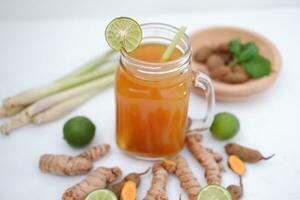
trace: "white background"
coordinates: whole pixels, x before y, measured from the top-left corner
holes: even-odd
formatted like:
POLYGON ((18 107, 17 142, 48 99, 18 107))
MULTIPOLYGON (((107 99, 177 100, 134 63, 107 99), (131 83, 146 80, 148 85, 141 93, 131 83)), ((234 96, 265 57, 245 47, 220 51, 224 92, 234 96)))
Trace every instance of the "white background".
MULTIPOLYGON (((300 200, 300 177, 299 134, 300 62, 299 58, 300 30, 299 24, 300 8, 294 0, 290 6, 283 1, 261 1, 241 2, 237 5, 234 1, 225 1, 217 5, 215 11, 212 4, 220 1, 213 1, 198 3, 191 1, 181 4, 176 1, 161 1, 154 4, 138 1, 130 5, 138 6, 131 15, 126 3, 95 1, 85 4, 80 1, 8 1, 0 1, 0 99, 29 88, 47 83, 79 66, 108 48, 103 37, 104 28, 111 18, 124 13, 135 18, 141 23, 159 21, 179 26, 183 24, 187 26, 189 32, 201 28, 214 25, 232 25, 254 30, 266 36, 276 44, 282 54, 283 62, 283 70, 277 82, 269 90, 258 96, 242 102, 230 103, 217 102, 216 111, 229 111, 235 113, 241 121, 241 132, 232 141, 260 149, 266 155, 276 153, 275 157, 269 161, 247 165, 247 173, 244 179, 246 200, 279 199, 300 200), (223 5, 226 9, 222 10, 223 5)), ((134 171, 143 171, 153 163, 133 159, 120 152, 114 142, 115 137, 114 100, 113 88, 110 88, 68 116, 56 122, 39 127, 29 126, 13 133, 9 136, 0 136, 0 200, 24 199, 28 200, 37 199, 52 200, 59 199, 65 190, 85 176, 62 177, 41 173, 38 168, 39 156, 45 153, 61 153, 76 155, 80 150, 70 148, 62 138, 62 126, 67 119, 76 115, 85 115, 92 119, 97 126, 97 135, 92 144, 106 142, 112 144, 112 153, 94 164, 97 166, 121 166, 125 174, 134 171)), ((201 184, 205 185, 203 170, 187 151, 182 150, 201 184)), ((175 177, 170 177, 168 188, 169 199, 176 200, 182 191, 175 177)), ((225 155, 223 148, 224 143, 214 140, 207 131, 204 142, 206 146, 212 147, 225 155)), ((201 98, 192 94, 190 114, 199 117, 200 108, 203 103, 201 98)), ((143 178, 138 194, 138 199, 143 199, 151 180, 150 173, 143 178)), ((238 178, 228 169, 223 177, 223 186, 238 182, 238 178)), ((188 198, 183 194, 183 200, 188 198)))
POLYGON ((25 0, 0 0, 0 18, 5 19, 44 19, 55 18, 60 19, 62 18, 95 17, 122 15, 130 16, 135 15, 145 16, 143 15, 153 15, 171 13, 175 14, 182 13, 189 13, 194 12, 199 13, 215 11, 223 11, 225 10, 234 12, 241 10, 290 7, 300 4, 299 0, 245 0, 241 1, 231 0, 189 0, 185 1, 181 0, 25 0))

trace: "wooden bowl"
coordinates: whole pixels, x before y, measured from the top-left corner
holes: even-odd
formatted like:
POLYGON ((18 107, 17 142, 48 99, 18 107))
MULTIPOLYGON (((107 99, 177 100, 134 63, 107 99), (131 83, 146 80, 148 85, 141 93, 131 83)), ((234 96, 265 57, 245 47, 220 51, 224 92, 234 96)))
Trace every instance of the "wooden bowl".
MULTIPOLYGON (((200 48, 204 46, 215 46, 221 43, 227 42, 232 39, 239 39, 243 43, 250 41, 254 41, 260 50, 260 54, 266 57, 271 61, 272 65, 272 70, 271 74, 262 78, 256 80, 252 79, 244 83, 238 84, 232 84, 226 83, 216 80, 212 80, 215 89, 216 95, 216 100, 227 101, 236 101, 248 98, 248 97, 253 96, 265 90, 271 86, 277 78, 280 72, 281 68, 281 57, 279 52, 275 45, 270 41, 266 38, 257 33, 239 28, 233 27, 211 27, 194 32, 190 36, 192 51, 195 52, 200 48)), ((191 64, 193 71, 201 71, 209 75, 206 65, 197 62, 192 58, 191 64)), ((194 90, 202 96, 202 91, 196 88, 194 90)))

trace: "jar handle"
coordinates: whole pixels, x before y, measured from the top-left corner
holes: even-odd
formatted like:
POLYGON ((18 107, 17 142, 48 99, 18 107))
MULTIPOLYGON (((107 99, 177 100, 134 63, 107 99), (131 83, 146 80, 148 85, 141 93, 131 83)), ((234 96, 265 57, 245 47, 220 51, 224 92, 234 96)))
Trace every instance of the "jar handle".
POLYGON ((209 129, 210 126, 213 120, 213 113, 215 105, 215 93, 213 85, 211 80, 207 74, 200 72, 195 72, 196 74, 194 81, 194 86, 203 90, 207 107, 206 112, 203 119, 188 119, 192 121, 190 121, 190 128, 195 129, 201 131, 209 129))

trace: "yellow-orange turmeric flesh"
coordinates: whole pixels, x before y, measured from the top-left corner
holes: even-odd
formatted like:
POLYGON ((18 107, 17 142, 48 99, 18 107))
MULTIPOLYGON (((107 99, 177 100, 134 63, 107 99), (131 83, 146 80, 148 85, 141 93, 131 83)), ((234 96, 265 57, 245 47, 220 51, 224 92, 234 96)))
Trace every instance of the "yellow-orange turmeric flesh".
MULTIPOLYGON (((160 79, 155 75, 155 80, 151 79, 145 79, 137 77, 126 68, 131 66, 120 66, 116 73, 116 80, 115 89, 116 97, 117 117, 116 121, 117 125, 117 143, 120 148, 128 153, 142 157, 164 157, 174 155, 183 148, 185 137, 185 129, 187 117, 189 94, 189 89, 191 82, 191 74, 190 70, 175 76, 163 77, 160 79)), ((143 44, 131 53, 130 56, 137 59, 149 62, 160 62, 162 55, 166 48, 164 44, 143 44)), ((174 60, 180 57, 183 53, 176 48, 168 60, 174 60)))

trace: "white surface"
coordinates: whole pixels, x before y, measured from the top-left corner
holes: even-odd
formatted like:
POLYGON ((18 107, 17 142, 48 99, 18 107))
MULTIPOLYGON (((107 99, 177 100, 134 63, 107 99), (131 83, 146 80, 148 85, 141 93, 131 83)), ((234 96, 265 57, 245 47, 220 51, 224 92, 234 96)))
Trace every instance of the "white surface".
POLYGON ((230 10, 234 11, 239 10, 255 9, 275 7, 282 7, 300 5, 299 0, 245 0, 241 1, 231 0, 190 0, 186 1, 178 0, 126 0, 125 2, 121 0, 88 0, 83 2, 82 0, 36 0, 0 0, 0 19, 18 20, 23 19, 36 19, 45 18, 43 19, 56 18, 83 17, 94 17, 132 15, 159 14, 163 13, 166 14, 182 12, 201 12, 201 13, 214 10, 230 10))
MULTIPOLYGON (((300 189, 299 122, 300 76, 299 43, 300 28, 297 19, 300 19, 300 7, 291 8, 229 13, 230 12, 218 12, 202 14, 183 14, 142 17, 136 17, 139 22, 149 22, 158 21, 178 25, 185 24, 190 31, 211 25, 234 25, 252 29, 266 36, 276 43, 282 54, 284 66, 279 79, 272 88, 260 95, 243 102, 235 103, 217 103, 215 112, 228 111, 235 113, 241 121, 241 130, 239 134, 233 141, 260 149, 266 155, 276 153, 275 157, 268 161, 257 164, 247 164, 247 173, 244 179, 245 191, 245 200, 280 199, 296 200, 300 199, 300 189)), ((125 174, 134 171, 142 171, 151 166, 150 162, 136 160, 121 153, 115 144, 114 90, 110 88, 65 118, 53 123, 39 127, 29 126, 13 133, 9 136, 0 136, 0 200, 24 199, 29 200, 35 199, 52 200, 59 199, 67 188, 81 180, 85 176, 67 177, 62 177, 41 173, 38 168, 39 156, 45 153, 63 153, 73 155, 79 154, 80 150, 70 148, 62 138, 62 127, 65 121, 72 116, 83 115, 90 117, 97 125, 97 135, 92 144, 106 142, 112 144, 112 152, 103 159, 95 163, 95 166, 121 166, 125 174)), ((0 99, 37 85, 47 83, 68 72, 108 48, 103 37, 104 28, 111 18, 88 18, 84 19, 11 22, 1 21, 0 27, 0 99)), ((177 179, 171 176, 168 186, 168 194, 171 200, 177 200, 180 193, 184 194, 182 200, 188 199, 180 188, 177 179)), ((205 185, 203 170, 186 150, 182 150, 201 184, 205 185)), ((210 137, 210 133, 205 133, 204 144, 224 153, 223 146, 226 142, 219 142, 210 137)), ((199 108, 203 103, 200 97, 192 95, 190 114, 197 117, 199 108)), ((151 180, 150 173, 143 178, 138 194, 138 199, 142 199, 146 192, 151 180)), ((238 182, 238 178, 228 168, 223 177, 223 186, 238 182)))

